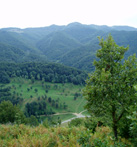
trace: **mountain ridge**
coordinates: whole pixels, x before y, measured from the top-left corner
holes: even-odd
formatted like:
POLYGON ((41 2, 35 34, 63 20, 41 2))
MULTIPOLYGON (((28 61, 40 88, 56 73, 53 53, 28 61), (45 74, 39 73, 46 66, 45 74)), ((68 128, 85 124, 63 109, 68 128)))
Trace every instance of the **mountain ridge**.
POLYGON ((0 61, 15 62, 24 62, 37 61, 42 62, 44 61, 55 62, 81 69, 90 71, 94 69, 92 63, 95 58, 96 60, 95 54, 97 49, 99 49, 99 42, 97 38, 99 36, 105 38, 110 34, 112 35, 116 43, 121 46, 129 46, 129 50, 126 54, 126 57, 134 53, 137 53, 137 28, 132 27, 128 26, 113 26, 111 27, 103 25, 102 26, 96 25, 90 24, 92 25, 86 25, 76 22, 65 25, 60 26, 56 25, 53 25, 45 27, 19 29, 21 28, 6 28, 0 29, 0 52, 1 50, 0 56, 2 57, 0 61), (11 58, 10 56, 11 53, 11 58))

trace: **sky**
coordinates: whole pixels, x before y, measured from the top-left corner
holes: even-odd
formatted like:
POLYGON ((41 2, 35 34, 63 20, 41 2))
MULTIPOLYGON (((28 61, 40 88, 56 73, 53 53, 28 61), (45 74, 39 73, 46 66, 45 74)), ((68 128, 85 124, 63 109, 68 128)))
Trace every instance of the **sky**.
POLYGON ((48 26, 53 24, 60 25, 66 25, 73 22, 78 22, 84 24, 109 25, 107 26, 122 25, 126 25, 130 26, 135 27, 137 28, 137 1, 135 0, 0 0, 0 28, 13 27, 23 28, 34 27, 41 27, 48 26))

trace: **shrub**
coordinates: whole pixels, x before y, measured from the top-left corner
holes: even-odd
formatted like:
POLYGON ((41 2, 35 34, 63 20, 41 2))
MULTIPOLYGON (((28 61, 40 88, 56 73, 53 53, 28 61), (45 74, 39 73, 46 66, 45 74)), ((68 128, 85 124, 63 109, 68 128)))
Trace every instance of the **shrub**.
POLYGON ((131 116, 126 117, 130 120, 131 120, 130 129, 130 133, 132 136, 132 141, 136 147, 137 145, 137 112, 135 111, 134 111, 131 116))
POLYGON ((77 127, 81 125, 84 125, 84 120, 81 118, 75 118, 77 119, 73 119, 68 125, 70 127, 75 127, 73 126, 77 127))

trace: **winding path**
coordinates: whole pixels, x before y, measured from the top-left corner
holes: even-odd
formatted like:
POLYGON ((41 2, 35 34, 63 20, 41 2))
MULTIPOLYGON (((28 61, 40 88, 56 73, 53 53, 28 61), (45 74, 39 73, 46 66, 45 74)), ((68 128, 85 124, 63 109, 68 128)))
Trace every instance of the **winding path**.
POLYGON ((84 100, 83 98, 81 101, 77 106, 75 110, 75 113, 65 113, 68 114, 72 114, 76 116, 67 120, 63 121, 62 122, 61 124, 70 122, 72 120, 78 118, 91 117, 89 116, 82 115, 82 113, 88 110, 84 110, 79 113, 77 113, 78 111, 79 106, 81 105, 84 100))
MULTIPOLYGON (((62 115, 71 114, 76 116, 74 117, 61 122, 61 124, 69 122, 74 119, 76 118, 80 118, 89 117, 91 116, 86 116, 81 114, 84 112, 88 110, 84 110, 79 113, 77 113, 79 107, 83 101, 83 99, 77 106, 74 113, 70 112, 62 113, 58 113, 50 115, 48 116, 62 115)), ((41 116, 42 116, 42 115, 41 114, 41 116)), ((44 116, 44 115, 43 114, 43 116, 44 116)))
POLYGON ((88 110, 84 110, 79 113, 70 113, 72 114, 76 116, 76 117, 71 118, 67 120, 63 121, 62 122, 61 124, 69 122, 74 119, 78 118, 91 117, 89 116, 82 115, 82 113, 88 110))

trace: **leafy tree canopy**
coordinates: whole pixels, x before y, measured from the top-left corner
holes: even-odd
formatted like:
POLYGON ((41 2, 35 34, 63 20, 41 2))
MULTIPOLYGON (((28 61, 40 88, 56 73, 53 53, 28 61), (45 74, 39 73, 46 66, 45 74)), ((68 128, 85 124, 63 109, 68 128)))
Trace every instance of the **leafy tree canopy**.
POLYGON ((123 116, 124 118, 126 113, 127 113, 130 106, 135 104, 137 97, 135 88, 135 84, 137 84, 137 64, 135 55, 129 57, 127 60, 123 61, 124 55, 125 53, 128 49, 128 47, 118 46, 114 41, 111 35, 109 35, 106 40, 99 38, 101 49, 97 51, 96 55, 99 59, 98 61, 94 61, 95 71, 90 75, 83 93, 87 101, 85 108, 87 108, 89 112, 93 113, 97 116, 102 116, 105 114, 110 118, 116 139, 117 139, 117 130, 119 122, 123 116))
POLYGON ((20 124, 21 123, 25 123, 26 119, 25 121, 25 117, 22 111, 20 111, 20 109, 16 106, 15 106, 9 101, 2 101, 0 104, 0 123, 4 124, 7 123, 16 123, 20 124))

